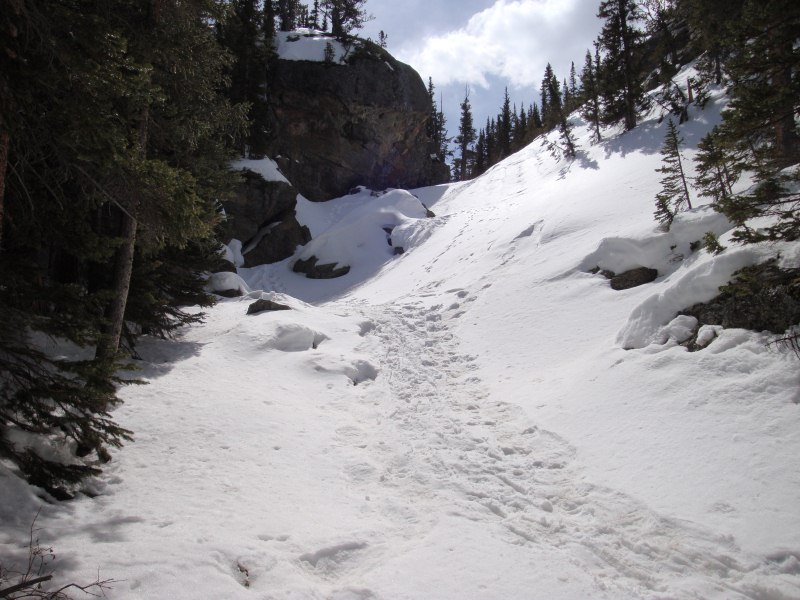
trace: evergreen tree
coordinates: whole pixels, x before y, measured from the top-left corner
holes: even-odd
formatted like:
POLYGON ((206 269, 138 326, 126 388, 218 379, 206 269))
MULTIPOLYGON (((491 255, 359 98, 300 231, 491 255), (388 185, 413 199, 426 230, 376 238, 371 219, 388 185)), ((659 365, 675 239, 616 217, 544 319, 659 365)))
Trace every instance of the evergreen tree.
POLYGON ((800 163, 800 138, 795 117, 800 111, 800 50, 797 41, 800 30, 800 7, 788 0, 772 0, 760 2, 747 0, 743 8, 741 20, 736 24, 731 42, 737 50, 725 65, 731 81, 729 105, 723 113, 723 120, 716 139, 734 175, 744 168, 756 170, 754 193, 733 195, 715 205, 739 227, 734 237, 743 242, 800 239, 800 198, 791 190, 800 178, 797 170, 783 171, 785 167, 800 163), (773 224, 758 230, 751 229, 747 224, 748 220, 759 216, 771 216, 777 218, 773 224))
POLYGON ((293 0, 277 0, 277 15, 279 22, 280 31, 287 32, 292 31, 295 27, 293 4, 293 0))
POLYGON ((574 100, 570 90, 569 85, 565 77, 563 81, 561 90, 563 90, 562 99, 562 108, 566 113, 570 113, 570 107, 574 104, 574 100))
POLYGON ((228 61, 208 24, 225 18, 214 1, 191 2, 112 0, 102 3, 66 0, 41 9, 40 3, 21 3, 13 18, 15 52, 0 53, 0 131, 7 132, 14 177, 7 181, 4 197, 10 198, 4 223, 0 260, 2 264, 0 354, 0 453, 14 461, 31 481, 64 498, 81 477, 98 471, 90 462, 92 451, 101 462, 109 458, 105 446, 117 446, 130 436, 109 417, 109 411, 118 401, 114 389, 117 348, 132 308, 143 311, 154 333, 165 333, 181 318, 172 302, 203 296, 200 272, 210 265, 216 251, 211 235, 216 216, 213 203, 232 183, 226 172, 231 153, 224 143, 236 135, 243 116, 220 96, 228 61), (34 344, 28 333, 38 331, 85 346, 97 345, 97 361, 55 360, 34 344), (148 285, 138 285, 133 277, 136 256, 165 273, 156 295, 148 285), (50 442, 61 445, 71 441, 85 461, 55 462, 40 450, 50 442), (37 436, 31 445, 8 441, 21 429, 37 436), (173 266, 188 264, 179 282, 173 266), (186 260, 187 253, 197 258, 191 268, 186 260))
POLYGON ((474 159, 474 152, 473 145, 476 140, 476 132, 474 128, 471 107, 469 100, 469 88, 465 92, 465 97, 461 105, 461 114, 459 126, 459 134, 454 140, 459 149, 459 156, 456 160, 456 169, 460 181, 466 181, 472 171, 472 166, 474 159))
POLYGON ((593 140, 598 143, 602 138, 600 130, 601 111, 600 98, 600 92, 597 77, 597 68, 599 61, 599 52, 596 47, 594 61, 589 50, 587 50, 583 69, 581 75, 581 82, 583 90, 583 98, 584 102, 581 108, 581 114, 593 130, 593 140))
POLYGON ((435 155, 437 160, 445 164, 448 158, 452 153, 449 148, 450 139, 447 135, 446 122, 446 117, 440 107, 441 103, 437 106, 435 98, 435 88, 431 78, 429 76, 428 89, 428 93, 431 105, 431 110, 426 131, 431 144, 431 154, 435 155))
POLYGON ((331 33, 337 37, 347 37, 351 32, 362 28, 364 24, 372 18, 365 10, 366 0, 323 0, 322 7, 325 12, 326 18, 331 24, 331 33))
POLYGON ((273 57, 274 31, 274 15, 268 9, 271 5, 271 0, 266 2, 263 11, 259 10, 257 0, 235 0, 230 6, 230 11, 226 19, 217 25, 218 36, 234 58, 230 74, 230 82, 228 96, 233 104, 249 104, 250 130, 238 142, 241 154, 253 158, 260 158, 264 156, 269 139, 267 96, 267 80, 269 64, 273 57))
POLYGON ((509 96, 507 86, 504 92, 504 98, 502 107, 497 120, 497 149, 500 159, 505 158, 511 154, 512 131, 512 114, 509 96))
POLYGON ((729 39, 732 26, 740 20, 744 0, 682 0, 678 5, 678 10, 688 23, 690 28, 693 43, 697 53, 701 54, 698 66, 705 80, 720 85, 723 81, 723 64, 734 49, 729 39))
POLYGON ((582 91, 578 84, 578 80, 574 60, 571 64, 569 78, 569 83, 570 97, 572 101, 570 105, 567 107, 569 112, 571 112, 581 104, 580 100, 582 91))
POLYGON ((687 184, 680 152, 680 145, 683 141, 672 119, 669 119, 664 142, 661 150, 662 158, 662 167, 655 170, 665 175, 660 181, 662 190, 656 195, 656 218, 667 230, 671 224, 674 217, 684 206, 689 209, 693 208, 687 184))
POLYGON ((515 121, 515 126, 513 134, 513 144, 516 151, 522 148, 526 145, 528 137, 528 120, 526 112, 523 105, 520 109, 519 115, 515 121))
POLYGON ((537 104, 533 103, 530 113, 529 123, 532 130, 538 133, 543 127, 543 122, 541 117, 539 108, 537 104))
POLYGON ((494 120, 487 117, 485 132, 486 140, 485 144, 486 164, 487 168, 497 163, 497 152, 496 129, 494 120))
POLYGON ((700 196, 711 198, 714 205, 723 205, 733 194, 732 187, 738 177, 738 173, 730 163, 720 144, 719 126, 710 131, 698 144, 698 152, 695 158, 695 168, 698 174, 694 181, 700 196))
POLYGON ((636 124, 637 107, 644 103, 643 76, 638 52, 643 33, 635 25, 641 18, 641 11, 635 0, 602 0, 598 14, 604 21, 598 44, 605 54, 599 79, 604 103, 604 120, 610 124, 623 119, 626 131, 633 129, 636 124))
POLYGON ((560 93, 558 80, 554 74, 551 65, 548 63, 543 84, 547 89, 547 96, 551 118, 558 127, 564 147, 564 154, 569 158, 574 158, 576 154, 576 149, 567 115, 562 105, 561 93, 560 93))
POLYGON ((554 74, 552 67, 549 62, 546 67, 544 76, 541 85, 541 115, 544 129, 548 131, 554 128, 559 123, 559 112, 562 106, 562 99, 560 86, 557 79, 554 74))
POLYGON ((475 158, 472 175, 473 178, 482 174, 486 171, 487 167, 486 140, 485 132, 482 128, 479 132, 475 148, 475 158))

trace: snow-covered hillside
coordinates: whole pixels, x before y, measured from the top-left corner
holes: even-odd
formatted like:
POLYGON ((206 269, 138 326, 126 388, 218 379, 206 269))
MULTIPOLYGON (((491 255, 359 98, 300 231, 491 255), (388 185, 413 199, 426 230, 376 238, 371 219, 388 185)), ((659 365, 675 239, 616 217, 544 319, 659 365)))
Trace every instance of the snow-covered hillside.
MULTIPOLYGON (((39 537, 62 557, 56 564, 59 579, 115 578, 109 598, 410 599, 800 599, 800 424, 797 358, 765 345, 770 336, 739 330, 706 329, 706 348, 694 353, 679 345, 694 324, 688 316, 673 320, 676 310, 710 298, 735 270, 780 249, 784 262, 798 264, 798 246, 730 248, 716 258, 689 246, 711 230, 725 238, 730 225, 706 206, 680 216, 669 233, 658 232, 652 217, 665 124, 654 111, 632 133, 606 132, 606 140, 595 146, 576 117, 579 155, 573 163, 560 158, 555 134, 537 141, 473 181, 407 192, 359 193, 319 205, 300 201, 297 217, 311 228, 315 241, 296 256, 350 265, 348 276, 315 282, 290 271, 293 260, 239 272, 251 292, 210 309, 205 324, 188 329, 177 342, 147 341, 140 375, 150 385, 125 388, 118 421, 136 432, 136 442, 117 453, 91 496, 63 504, 45 504, 6 474, 0 489, 1 552, 21 556, 30 520, 41 505, 39 537), (638 265, 659 269, 654 283, 616 292, 594 267, 618 272, 638 265), (294 310, 246 315, 247 306, 260 297, 287 304, 294 310)), ((697 141, 719 118, 713 105, 681 127, 690 160, 697 141)))

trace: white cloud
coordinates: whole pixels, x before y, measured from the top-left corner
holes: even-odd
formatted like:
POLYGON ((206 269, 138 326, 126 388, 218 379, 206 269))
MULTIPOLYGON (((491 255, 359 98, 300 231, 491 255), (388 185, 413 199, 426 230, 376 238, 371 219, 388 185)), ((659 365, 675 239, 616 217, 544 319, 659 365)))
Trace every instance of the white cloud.
POLYGON ((497 0, 491 7, 473 15, 463 28, 428 37, 419 45, 402 47, 397 53, 400 59, 414 66, 426 79, 429 75, 437 85, 464 83, 489 88, 487 76, 492 75, 506 79, 514 87, 537 85, 541 79, 547 62, 551 62, 560 78, 567 75, 570 61, 575 61, 576 67, 580 69, 585 51, 590 46, 600 27, 599 20, 595 17, 596 7, 592 0, 497 0))

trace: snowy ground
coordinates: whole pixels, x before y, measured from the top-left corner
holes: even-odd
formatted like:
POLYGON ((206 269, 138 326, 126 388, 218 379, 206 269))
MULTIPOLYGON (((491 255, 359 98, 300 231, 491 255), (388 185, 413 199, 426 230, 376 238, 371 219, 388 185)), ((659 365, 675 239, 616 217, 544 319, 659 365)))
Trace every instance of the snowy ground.
MULTIPOLYGON (((138 439, 119 452, 95 487, 96 497, 42 507, 40 539, 56 547, 59 579, 115 578, 112 599, 146 598, 373 599, 720 599, 784 600, 800 598, 800 415, 797 358, 765 346, 768 336, 737 330, 720 331, 705 349, 692 354, 680 345, 685 321, 669 322, 677 309, 705 299, 741 265, 760 260, 776 248, 730 249, 717 258, 688 249, 708 229, 724 235, 728 224, 703 206, 681 217, 668 235, 656 231, 652 216, 664 128, 653 115, 635 130, 592 147, 579 126, 581 153, 573 163, 562 161, 540 140, 475 181, 413 191, 437 216, 427 219, 415 198, 400 190, 375 198, 368 191, 323 204, 301 203, 297 216, 311 227, 315 240, 304 253, 353 267, 343 279, 311 282, 290 271, 291 261, 241 272, 252 293, 209 309, 206 323, 187 330, 178 342, 146 342, 142 375, 151 384, 123 389, 124 405, 115 415, 138 439), (657 267, 661 276, 651 284, 616 293, 602 276, 587 273, 594 266, 616 270, 639 266, 657 267), (247 305, 261 296, 291 305, 295 310, 246 316, 247 305)), ((30 519, 42 502, 5 474, 0 492, 0 553, 19 556, 30 519)), ((712 108, 681 128, 690 149, 719 116, 712 108)), ((798 263, 798 248, 784 246, 784 261, 798 263)))

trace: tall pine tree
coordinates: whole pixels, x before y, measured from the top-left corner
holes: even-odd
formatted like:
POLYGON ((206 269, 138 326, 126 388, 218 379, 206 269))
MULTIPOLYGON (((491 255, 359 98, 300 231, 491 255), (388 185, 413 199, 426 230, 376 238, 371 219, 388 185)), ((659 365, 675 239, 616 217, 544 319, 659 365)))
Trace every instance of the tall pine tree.
POLYGON ((454 140, 458 147, 459 155, 456 161, 456 170, 459 181, 465 181, 470 177, 474 160, 474 152, 473 145, 476 140, 476 132, 473 123, 473 119, 469 97, 469 90, 467 87, 464 99, 460 106, 461 108, 461 115, 459 125, 459 134, 454 140))
POLYGON ((642 15, 639 6, 635 0, 602 0, 597 14, 604 22, 598 43, 604 54, 601 72, 599 78, 604 105, 604 120, 609 123, 623 120, 626 130, 632 130, 636 125, 637 108, 644 102, 643 77, 639 49, 643 34, 637 27, 642 15))
POLYGON ((800 47, 797 43, 800 32, 800 6, 789 0, 746 1, 740 18, 729 42, 737 49, 724 66, 730 78, 730 100, 716 139, 734 173, 746 168, 755 170, 756 185, 752 193, 733 195, 717 205, 738 227, 734 237, 743 242, 800 239, 800 196, 792 190, 800 179, 797 169, 783 171, 786 167, 800 163, 800 133, 797 126, 797 117, 800 112, 800 47), (776 220, 772 224, 757 230, 746 224, 751 218, 768 215, 776 220))
POLYGON ((599 52, 596 47, 594 60, 589 50, 586 53, 584 66, 581 75, 583 102, 581 109, 581 114, 593 130, 593 140, 598 143, 602 138, 600 127, 601 116, 600 93, 599 84, 597 78, 597 72, 599 64, 599 52))

